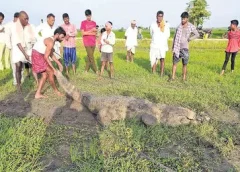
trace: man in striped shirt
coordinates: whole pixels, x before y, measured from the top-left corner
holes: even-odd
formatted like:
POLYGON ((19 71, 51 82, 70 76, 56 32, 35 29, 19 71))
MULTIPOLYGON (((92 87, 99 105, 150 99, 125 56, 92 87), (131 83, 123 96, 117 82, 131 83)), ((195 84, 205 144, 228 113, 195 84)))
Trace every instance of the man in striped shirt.
POLYGON ((63 42, 64 44, 64 61, 66 68, 66 72, 68 75, 69 71, 68 68, 71 64, 72 66, 74 74, 76 74, 76 65, 75 67, 76 59, 76 42, 77 30, 75 26, 76 25, 71 24, 69 20, 69 15, 66 13, 63 14, 63 18, 64 24, 63 23, 62 27, 65 31, 67 35, 66 36, 63 42))

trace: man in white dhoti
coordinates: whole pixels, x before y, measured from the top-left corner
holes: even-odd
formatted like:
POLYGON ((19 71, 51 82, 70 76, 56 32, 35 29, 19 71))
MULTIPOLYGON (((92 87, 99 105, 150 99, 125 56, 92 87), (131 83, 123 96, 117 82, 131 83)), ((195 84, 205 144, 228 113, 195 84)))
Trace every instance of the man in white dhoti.
MULTIPOLYGON (((5 28, 6 45, 5 54, 7 49, 7 51, 9 51, 10 60, 12 69, 13 79, 13 85, 17 85, 16 74, 16 67, 14 63, 12 63, 12 57, 11 53, 12 47, 12 33, 11 33, 13 29, 12 29, 14 25, 14 23, 18 20, 19 16, 19 12, 17 12, 14 14, 14 18, 13 21, 7 23, 4 28, 5 28)), ((23 74, 23 69, 22 72, 22 77, 21 81, 23 82, 24 79, 23 74)))
POLYGON ((25 45, 24 34, 24 27, 28 25, 28 20, 29 20, 27 12, 21 11, 19 15, 19 19, 15 22, 11 28, 11 32, 12 50, 12 56, 11 60, 13 64, 14 63, 16 67, 16 73, 17 87, 18 91, 21 91, 21 83, 22 73, 23 63, 25 63, 29 61, 29 56, 25 50, 26 44, 25 45))
POLYGON ((138 30, 136 26, 136 22, 134 19, 131 23, 131 26, 126 30, 125 37, 126 41, 127 55, 127 63, 130 59, 131 62, 133 62, 135 53, 135 49, 138 44, 137 41, 138 30))
POLYGON ((158 61, 159 59, 160 61, 160 74, 162 77, 164 73, 165 59, 166 53, 168 50, 168 40, 170 36, 170 29, 168 23, 165 22, 163 18, 164 16, 164 12, 162 11, 158 11, 157 14, 157 21, 153 23, 152 24, 150 28, 150 32, 152 39, 150 47, 150 60, 153 74, 154 73, 156 72, 156 68, 158 61))
POLYGON ((4 53, 6 44, 5 43, 5 29, 2 23, 3 23, 4 18, 5 18, 4 14, 0 12, 0 71, 4 70, 4 66, 2 62, 2 60, 4 53))

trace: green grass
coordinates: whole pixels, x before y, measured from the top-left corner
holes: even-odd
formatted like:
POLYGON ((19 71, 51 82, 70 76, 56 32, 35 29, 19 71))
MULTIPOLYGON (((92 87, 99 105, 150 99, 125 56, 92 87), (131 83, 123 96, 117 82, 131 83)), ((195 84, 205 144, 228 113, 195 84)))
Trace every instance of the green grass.
POLYGON ((39 159, 42 155, 41 148, 45 134, 46 126, 40 119, 30 118, 19 119, 15 118, 12 119, 4 117, 0 117, 0 171, 4 172, 23 171, 41 171, 41 164, 39 163, 39 159))
MULTIPOLYGON (((114 49, 115 79, 109 79, 106 71, 104 75, 104 80, 99 81, 94 73, 83 74, 86 54, 82 44, 78 44, 78 69, 76 77, 70 74, 71 81, 81 90, 99 95, 119 95, 132 96, 147 99, 153 102, 186 107, 196 111, 198 115, 204 112, 211 116, 213 121, 196 126, 192 125, 187 126, 171 127, 160 125, 153 127, 146 127, 138 121, 132 120, 116 122, 106 128, 98 128, 96 134, 92 134, 83 127, 73 127, 51 123, 48 127, 39 119, 33 118, 26 118, 22 119, 5 117, 0 117, 0 171, 37 171, 43 169, 41 157, 48 155, 58 156, 58 146, 64 144, 69 146, 69 157, 65 157, 61 170, 68 171, 165 171, 157 165, 157 162, 177 171, 237 171, 236 163, 228 159, 234 159, 232 153, 238 149, 236 144, 240 139, 240 126, 230 122, 239 122, 239 116, 234 118, 231 114, 232 109, 239 111, 240 93, 239 89, 240 69, 240 62, 237 57, 235 73, 230 73, 229 66, 225 76, 219 76, 224 59, 224 52, 227 42, 223 40, 219 41, 209 41, 205 40, 192 42, 190 46, 190 62, 188 68, 188 82, 181 82, 181 64, 179 64, 177 72, 177 80, 173 82, 167 82, 171 74, 172 54, 168 51, 166 59, 166 70, 163 78, 156 74, 151 74, 149 58, 149 40, 144 40, 139 42, 135 58, 135 63, 127 63, 125 59, 126 52, 123 41, 118 41, 114 49), (155 163, 138 154, 142 152, 146 153, 155 163), (68 134, 70 129, 73 134, 68 134)), ((0 88, 1 92, 0 99, 4 100, 16 90, 12 85, 11 71, 0 72, 0 88)), ((30 80, 25 82, 24 87, 25 91, 33 91, 34 82, 30 80)), ((95 54, 96 60, 100 68, 100 54, 97 50, 95 54)))

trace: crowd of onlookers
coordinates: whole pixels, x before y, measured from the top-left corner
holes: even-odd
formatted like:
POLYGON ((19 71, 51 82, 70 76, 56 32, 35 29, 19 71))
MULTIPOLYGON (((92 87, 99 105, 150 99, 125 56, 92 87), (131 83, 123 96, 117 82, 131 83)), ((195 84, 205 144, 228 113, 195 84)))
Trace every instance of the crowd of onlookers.
MULTIPOLYGON (((56 74, 56 70, 52 62, 56 63, 60 71, 64 71, 62 63, 64 63, 66 74, 69 75, 69 68, 72 67, 73 73, 76 74, 76 63, 77 59, 76 44, 77 29, 75 25, 71 23, 69 15, 65 12, 62 16, 63 22, 62 27, 54 28, 55 18, 54 14, 48 14, 46 22, 41 21, 40 25, 36 27, 29 23, 29 17, 25 10, 14 14, 13 21, 3 24, 4 18, 4 14, 0 12, 0 71, 6 69, 12 68, 13 74, 13 84, 16 85, 18 90, 21 91, 21 85, 24 79, 23 74, 23 70, 25 67, 28 76, 33 75, 38 87, 35 97, 40 98, 45 97, 40 93, 47 79, 56 93, 61 95, 56 86, 54 80, 54 74, 56 74), (63 45, 63 52, 59 51, 63 45), (63 62, 60 60, 63 55, 63 62)), ((92 19, 92 13, 90 9, 85 11, 86 20, 81 22, 80 30, 82 34, 83 43, 87 53, 85 72, 88 72, 92 68, 95 73, 101 78, 105 68, 110 69, 110 78, 114 78, 114 68, 113 64, 114 60, 113 52, 116 39, 114 32, 112 31, 113 23, 110 21, 106 22, 105 27, 100 29, 96 23, 92 19), (99 71, 95 62, 94 53, 96 46, 101 53, 101 59, 102 65, 99 71)), ((174 36, 172 49, 173 53, 173 64, 171 81, 175 79, 176 70, 178 62, 182 61, 183 67, 183 80, 186 80, 187 69, 187 65, 189 61, 189 42, 199 37, 199 34, 195 26, 188 21, 190 15, 186 12, 181 13, 181 23, 177 28, 174 36)), ((150 26, 151 41, 149 54, 152 71, 155 74, 158 62, 160 60, 160 76, 164 75, 165 62, 166 52, 169 50, 168 45, 168 40, 170 36, 170 28, 168 23, 164 19, 164 11, 157 11, 156 20, 150 26)), ((237 20, 232 20, 228 37, 229 40, 222 72, 223 75, 231 55, 231 70, 234 71, 235 58, 240 46, 240 33, 237 20)), ((131 26, 125 31, 126 47, 126 58, 127 62, 134 62, 134 57, 138 43, 137 39, 139 34, 136 21, 132 19, 131 26)))

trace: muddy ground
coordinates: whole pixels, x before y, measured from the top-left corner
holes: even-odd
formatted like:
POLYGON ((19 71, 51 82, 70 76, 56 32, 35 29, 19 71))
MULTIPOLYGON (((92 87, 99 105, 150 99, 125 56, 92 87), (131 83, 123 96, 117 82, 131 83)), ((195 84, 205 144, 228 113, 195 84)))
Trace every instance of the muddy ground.
MULTIPOLYGON (((58 141, 58 143, 54 143, 54 151, 47 152, 41 160, 44 167, 44 171, 49 172, 60 171, 64 171, 72 168, 70 156, 70 144, 68 139, 77 131, 79 135, 86 137, 90 137, 96 134, 99 128, 99 126, 94 117, 88 110, 83 107, 78 103, 74 102, 71 98, 67 97, 58 97, 49 92, 49 98, 41 100, 35 100, 33 92, 29 93, 24 93, 20 94, 14 93, 10 95, 4 100, 0 101, 0 113, 7 116, 16 117, 37 116, 43 118, 46 123, 48 127, 47 133, 55 132, 55 128, 51 126, 57 126, 68 127, 58 136, 62 138, 56 138, 58 141)), ((228 164, 239 166, 240 162, 240 146, 236 146, 236 149, 232 153, 232 154, 226 161, 226 163, 222 163, 219 167, 216 167, 216 170, 224 171, 228 168, 228 164)), ((209 152, 206 152, 207 159, 217 157, 218 153, 212 148, 209 148, 209 152)), ((236 118, 238 118, 238 114, 232 112, 231 117, 232 115, 231 121, 228 117, 228 122, 236 122, 236 118)), ((171 155, 171 150, 165 149, 161 154, 171 155)))

